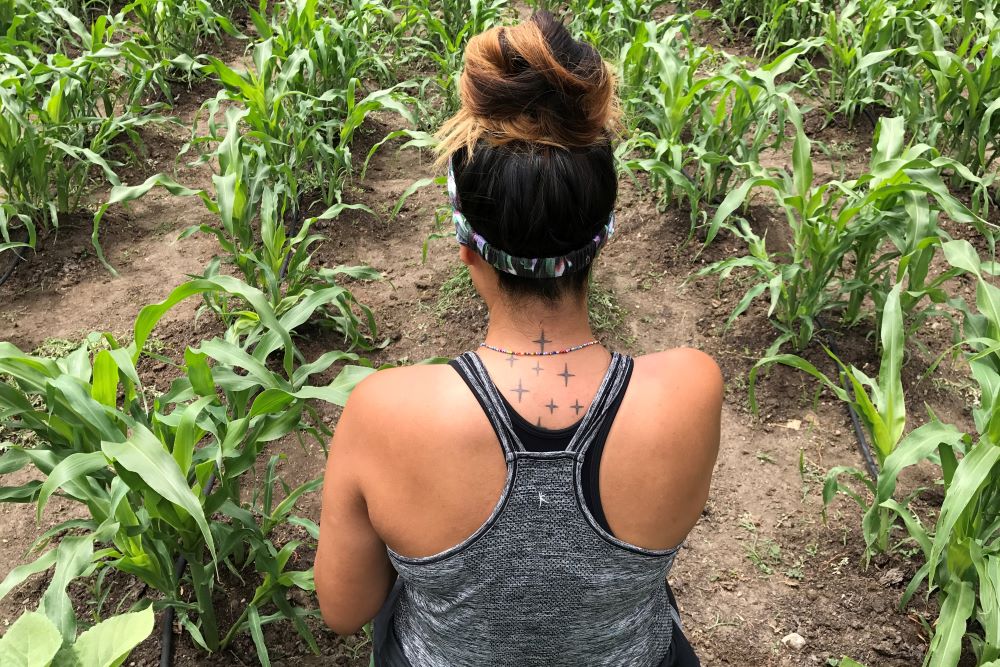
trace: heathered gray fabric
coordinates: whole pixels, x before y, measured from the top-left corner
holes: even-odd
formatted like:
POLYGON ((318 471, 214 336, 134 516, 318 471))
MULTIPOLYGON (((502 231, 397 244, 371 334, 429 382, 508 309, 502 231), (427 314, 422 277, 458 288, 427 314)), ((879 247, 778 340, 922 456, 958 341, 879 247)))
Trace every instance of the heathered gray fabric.
POLYGON ((403 584, 395 617, 395 632, 406 656, 414 667, 546 667, 594 665, 648 667, 660 664, 670 645, 673 622, 664 582, 677 550, 650 551, 624 543, 600 528, 584 504, 579 480, 584 456, 617 393, 622 391, 632 359, 615 353, 606 377, 567 451, 538 453, 524 451, 512 429, 509 417, 481 360, 472 352, 458 359, 488 407, 487 414, 503 447, 508 467, 507 483, 491 518, 465 541, 435 556, 412 559, 388 552, 403 584))

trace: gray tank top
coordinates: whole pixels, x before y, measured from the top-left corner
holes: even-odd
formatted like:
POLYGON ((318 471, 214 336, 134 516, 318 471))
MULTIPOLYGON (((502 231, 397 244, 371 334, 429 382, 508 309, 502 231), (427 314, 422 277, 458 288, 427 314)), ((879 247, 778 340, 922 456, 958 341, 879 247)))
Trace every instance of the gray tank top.
POLYGON ((593 665, 651 667, 663 661, 670 646, 674 622, 665 582, 677 550, 648 550, 621 541, 600 527, 584 503, 581 488, 581 471, 586 451, 596 437, 616 396, 623 392, 633 359, 616 353, 596 396, 565 451, 529 452, 519 442, 498 391, 478 355, 470 352, 458 358, 466 379, 481 401, 506 457, 507 477, 502 495, 488 520, 463 542, 431 557, 410 558, 388 551, 402 584, 395 612, 394 633, 408 661, 416 667, 541 667, 593 665))

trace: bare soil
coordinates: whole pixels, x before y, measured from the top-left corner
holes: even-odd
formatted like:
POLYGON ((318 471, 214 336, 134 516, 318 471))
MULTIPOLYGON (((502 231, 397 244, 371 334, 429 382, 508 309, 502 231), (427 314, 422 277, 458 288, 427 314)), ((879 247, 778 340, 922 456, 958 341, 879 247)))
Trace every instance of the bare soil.
MULTIPOLYGON (((863 566, 859 508, 844 500, 836 500, 823 521, 821 493, 824 472, 835 465, 862 465, 843 406, 802 375, 780 366, 762 378, 758 391, 763 406, 759 419, 747 410, 747 373, 776 335, 762 305, 755 305, 727 331, 722 324, 746 289, 738 280, 688 279, 707 262, 745 252, 737 240, 723 236, 701 256, 689 242, 686 212, 657 210, 653 196, 624 181, 618 211, 619 231, 596 263, 596 282, 611 293, 625 314, 624 324, 603 334, 606 344, 634 355, 680 346, 696 347, 713 354, 724 370, 727 386, 722 447, 708 505, 680 554, 671 579, 681 607, 685 630, 705 665, 823 665, 846 654, 869 666, 917 666, 928 643, 919 617, 934 617, 920 595, 906 611, 896 605, 917 564, 902 554, 863 566), (801 651, 784 646, 780 639, 795 631, 806 640, 801 651)), ((94 329, 126 336, 141 306, 161 300, 190 274, 199 274, 217 249, 214 239, 202 235, 176 240, 183 228, 212 220, 197 198, 178 198, 156 191, 127 209, 114 208, 101 228, 105 253, 120 275, 113 278, 97 261, 89 243, 89 215, 70 221, 0 289, 0 338, 30 350, 54 339, 78 340, 94 329)), ((434 356, 455 356, 477 345, 485 331, 485 309, 472 295, 452 293, 443 309, 441 288, 460 267, 452 241, 430 240, 427 261, 421 259, 422 244, 437 228, 434 212, 447 201, 438 187, 427 188, 412 196, 395 219, 387 213, 412 181, 433 174, 429 156, 388 146, 378 154, 365 180, 354 184, 350 197, 370 207, 376 215, 350 212, 313 228, 328 237, 313 258, 318 265, 369 264, 385 274, 379 282, 346 281, 357 297, 373 309, 387 346, 373 355, 374 362, 411 362, 434 356)), ((314 657, 286 623, 266 628, 274 665, 368 665, 367 642, 363 635, 341 639, 313 622, 322 655, 314 657)), ((920 421, 925 401, 942 417, 969 420, 961 370, 946 364, 928 379, 920 377, 932 358, 913 350, 906 371, 910 415, 920 421)), ((54 498, 39 526, 31 506, 0 505, 0 577, 28 559, 27 550, 42 529, 75 515, 80 509, 54 498)), ((209 315, 196 320, 195 301, 173 310, 154 332, 164 354, 178 359, 184 348, 220 332, 209 315)), ((813 156, 830 173, 865 164, 871 128, 826 130, 846 155, 813 156)), ((255 652, 248 636, 220 655, 207 657, 182 634, 177 643, 175 665, 255 665, 255 652)), ((288 455, 280 472, 292 485, 323 474, 323 450, 281 441, 270 450, 288 455)), ((174 156, 190 130, 164 127, 145 137, 151 149, 149 172, 173 168, 174 156)), ((10 624, 22 610, 35 605, 48 580, 38 575, 0 604, 0 623, 10 624)), ((855 331, 834 331, 845 360, 877 369, 873 342, 855 331)), ((134 665, 158 665, 159 630, 129 660, 134 665)), ((176 178, 187 185, 207 185, 208 170, 181 165, 176 178)), ((921 336, 932 355, 948 346, 947 335, 934 328, 921 336)), ((166 383, 170 368, 152 363, 141 369, 148 383, 166 383)), ((225 594, 237 602, 252 594, 255 582, 230 582, 225 594)), ((342 346, 340 341, 319 336, 303 344, 315 354, 342 346)), ((318 521, 319 497, 315 494, 301 501, 299 514, 318 521)), ((763 203, 760 218, 778 229, 785 221, 763 203)), ((818 348, 806 352, 818 366, 832 370, 832 364, 818 348)), ((197 103, 182 106, 182 121, 191 122, 197 103)), ((338 410, 325 406, 324 416, 334 425, 338 410)), ((123 599, 148 593, 129 588, 118 595, 123 599)), ((87 590, 77 590, 81 608, 86 606, 87 590)), ((0 484, 14 484, 24 480, 7 476, 0 484)))

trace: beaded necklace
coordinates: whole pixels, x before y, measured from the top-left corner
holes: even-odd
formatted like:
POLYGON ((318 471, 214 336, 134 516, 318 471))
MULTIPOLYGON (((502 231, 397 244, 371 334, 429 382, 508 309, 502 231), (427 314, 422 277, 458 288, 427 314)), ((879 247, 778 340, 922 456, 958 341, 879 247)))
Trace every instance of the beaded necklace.
POLYGON ((586 343, 559 350, 536 352, 518 352, 505 349, 490 345, 484 342, 480 343, 479 347, 487 349, 511 356, 522 356, 526 357, 543 356, 558 355, 576 351, 587 347, 599 344, 598 340, 593 340, 586 343))

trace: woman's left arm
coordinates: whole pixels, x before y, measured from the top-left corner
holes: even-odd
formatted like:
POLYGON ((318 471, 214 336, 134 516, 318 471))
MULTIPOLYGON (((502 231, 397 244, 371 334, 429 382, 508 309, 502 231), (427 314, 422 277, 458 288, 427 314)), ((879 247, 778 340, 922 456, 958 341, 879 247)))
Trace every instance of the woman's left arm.
POLYGON ((379 422, 377 416, 367 412, 377 407, 363 381, 353 392, 338 423, 329 453, 324 480, 320 538, 315 564, 316 591, 323 617, 328 626, 341 635, 354 634, 366 623, 374 618, 390 591, 396 575, 388 558, 385 545, 372 526, 362 490, 361 474, 365 460, 371 460, 370 446, 378 446, 368 425, 379 422))

